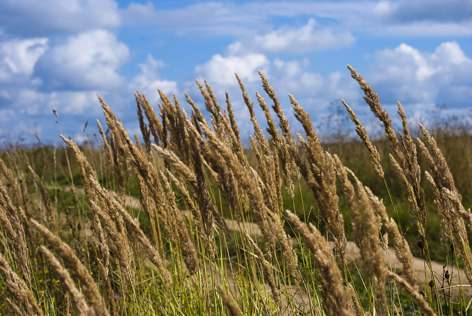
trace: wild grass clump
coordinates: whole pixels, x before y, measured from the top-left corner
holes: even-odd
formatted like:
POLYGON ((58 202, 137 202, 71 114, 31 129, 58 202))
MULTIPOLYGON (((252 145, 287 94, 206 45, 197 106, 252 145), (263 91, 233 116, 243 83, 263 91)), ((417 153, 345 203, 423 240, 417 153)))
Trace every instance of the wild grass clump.
MULTIPOLYGON (((1 290, 4 295, 0 302, 1 315, 365 315, 407 315, 421 313, 429 315, 451 315, 457 312, 467 313, 471 301, 472 268, 469 238, 472 227, 472 215, 463 200, 445 156, 433 135, 420 124, 421 138, 411 134, 404 108, 398 103, 402 129, 397 131, 374 90, 352 67, 347 66, 365 94, 365 101, 384 127, 385 139, 373 141, 348 103, 342 100, 367 151, 361 151, 357 142, 338 142, 331 151, 325 149, 307 111, 290 95, 291 104, 304 133, 294 135, 276 93, 263 73, 259 72, 267 99, 256 92, 257 103, 264 113, 268 133, 264 133, 242 80, 236 75, 254 129, 250 148, 244 148, 229 95, 221 105, 208 83, 197 81, 207 114, 186 94, 191 113, 186 113, 175 96, 171 98, 158 90, 161 100, 155 109, 142 94, 136 92, 137 114, 142 136, 130 135, 105 101, 99 97, 104 113, 107 130, 98 122, 102 147, 80 147, 72 140, 61 136, 67 146, 62 149, 36 148, 34 153, 21 149, 6 151, 0 160, 0 249, 1 290), (354 154, 369 155, 372 167, 352 163, 354 154), (430 219, 438 220, 440 231, 431 231, 430 219), (343 155, 342 146, 356 148, 343 155), (440 233, 441 245, 430 237, 440 233)), ((464 180, 459 186, 469 192, 464 180)))

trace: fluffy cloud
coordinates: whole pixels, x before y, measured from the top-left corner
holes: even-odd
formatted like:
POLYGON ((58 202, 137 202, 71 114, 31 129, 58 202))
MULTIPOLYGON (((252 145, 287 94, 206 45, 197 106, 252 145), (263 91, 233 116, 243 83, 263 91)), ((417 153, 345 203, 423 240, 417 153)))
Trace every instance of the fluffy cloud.
POLYGON ((48 39, 44 38, 34 38, 34 39, 5 41, 0 43, 0 82, 12 84, 21 81, 28 80, 33 72, 34 66, 39 58, 44 54, 48 47, 48 39))
MULTIPOLYGON (((0 46, 0 114, 2 127, 0 131, 0 137, 10 139, 9 133, 16 136, 31 132, 31 126, 23 124, 18 124, 19 121, 32 123, 39 122, 40 126, 52 128, 56 136, 60 132, 70 134, 80 131, 85 121, 102 116, 96 93, 98 91, 107 97, 112 91, 123 96, 119 89, 126 88, 126 79, 117 73, 118 68, 129 58, 129 52, 127 46, 117 41, 116 37, 108 31, 91 31, 67 38, 61 42, 54 42, 45 38, 19 39, 4 41, 0 46), (65 123, 60 131, 55 128, 55 118, 52 113, 52 109, 56 109, 65 123)), ((53 139, 50 134, 45 141, 53 139)), ((123 99, 119 105, 123 106, 123 99)))
POLYGON ((79 115, 100 117, 102 113, 96 93, 92 91, 63 91, 61 92, 53 92, 46 95, 43 112, 50 113, 54 108, 60 114, 72 116, 79 115))
POLYGON ((116 27, 120 25, 120 18, 117 3, 112 0, 71 0, 67 1, 55 0, 45 0, 41 1, 29 0, 2 0, 0 3, 0 18, 2 26, 10 33, 17 35, 28 37, 35 36, 48 36, 54 34, 75 33, 98 28, 103 28, 116 27))
POLYGON ((42 141, 49 144, 54 143, 58 145, 63 145, 63 141, 59 139, 59 134, 63 134, 67 136, 81 132, 86 121, 90 122, 89 133, 92 129, 96 130, 94 122, 96 118, 102 117, 101 110, 96 93, 89 91, 72 92, 70 91, 62 91, 46 93, 26 88, 10 89, 11 96, 14 98, 5 101, 0 100, 0 145, 14 143, 31 145, 37 143, 35 136, 37 131, 42 141), (54 108, 59 114, 59 118, 55 117, 52 111, 54 108), (58 119, 59 124, 55 123, 58 119))
MULTIPOLYGON (((229 94, 232 106, 239 124, 240 124, 244 134, 248 133, 251 129, 249 118, 249 114, 241 96, 241 91, 235 75, 236 72, 245 86, 251 98, 255 100, 255 87, 261 85, 258 70, 262 70, 264 73, 268 74, 270 70, 270 61, 264 54, 249 54, 241 56, 236 56, 232 55, 224 56, 216 53, 206 64, 195 66, 194 76, 202 82, 205 80, 209 83, 220 104, 224 104, 225 96, 225 91, 229 94)), ((202 103, 203 99, 198 88, 193 79, 184 83, 183 88, 200 107, 205 107, 202 103)), ((257 108, 255 112, 259 112, 257 108)))
POLYGON ((285 61, 279 59, 275 59, 272 64, 270 75, 271 83, 281 97, 290 94, 301 101, 301 106, 305 106, 308 108, 312 108, 311 111, 320 113, 324 111, 329 104, 333 101, 342 98, 357 98, 358 94, 354 83, 347 72, 342 73, 338 71, 335 71, 325 75, 317 72, 308 71, 309 65, 308 59, 300 61, 296 60, 285 61))
POLYGON ((96 93, 92 91, 57 91, 46 93, 37 91, 33 89, 24 88, 20 88, 15 90, 11 90, 13 98, 8 100, 8 105, 2 105, 1 109, 9 110, 13 110, 18 114, 25 114, 34 116, 51 114, 54 108, 60 114, 76 115, 89 114, 100 115, 100 107, 96 93))
POLYGON ((350 45, 356 40, 348 31, 336 32, 327 28, 320 27, 314 19, 310 19, 307 24, 299 28, 295 28, 284 26, 276 30, 270 32, 264 35, 257 36, 246 42, 237 42, 229 46, 229 52, 233 54, 248 51, 252 51, 276 53, 299 54, 304 54, 310 52, 328 50, 337 50, 350 45))
POLYGON ((118 68, 128 60, 129 56, 129 48, 123 43, 118 41, 115 35, 105 30, 97 30, 79 34, 76 36, 70 37, 63 43, 56 45, 45 53, 38 61, 35 67, 35 75, 39 77, 42 81, 42 87, 47 90, 62 90, 115 89, 125 84, 125 79, 117 73, 118 68))
MULTIPOLYGON (((242 80, 252 100, 256 102, 255 91, 259 91, 268 100, 262 90, 257 70, 262 68, 281 101, 282 106, 295 131, 298 125, 293 118, 291 107, 287 94, 292 94, 311 115, 313 120, 318 122, 328 115, 335 115, 336 109, 332 107, 333 102, 342 98, 348 102, 371 130, 375 130, 376 121, 367 124, 368 120, 364 117, 369 111, 361 97, 362 93, 356 82, 350 76, 348 71, 342 72, 336 71, 326 74, 310 71, 308 59, 285 60, 277 58, 272 60, 262 54, 248 54, 239 56, 230 55, 226 56, 215 55, 206 63, 196 67, 195 73, 198 77, 208 80, 221 103, 224 99, 224 90, 229 93, 239 123, 246 133, 251 133, 252 128, 248 118, 247 110, 242 100, 233 72, 240 72, 239 65, 246 71, 241 73, 242 80)), ((368 71, 362 73, 367 81, 380 96, 383 105, 395 119, 396 100, 401 101, 412 120, 413 124, 425 118, 425 113, 431 112, 435 104, 447 104, 449 113, 471 115, 467 112, 471 107, 472 87, 472 61, 456 42, 443 42, 432 52, 424 52, 404 43, 393 49, 381 50, 374 55, 368 71)), ((256 111, 256 115, 262 119, 262 114, 256 111)), ((199 93, 194 88, 194 94, 199 93)))
POLYGON ((159 89, 163 91, 166 95, 174 94, 178 94, 179 92, 178 86, 177 82, 173 81, 159 79, 159 69, 165 66, 165 63, 159 60, 155 60, 151 55, 148 55, 145 63, 139 64, 139 68, 141 69, 141 73, 135 76, 132 80, 130 84, 130 88, 135 91, 139 91, 144 94, 145 94, 148 100, 152 104, 156 104, 159 98, 157 90, 159 89))
POLYGON ((445 103, 454 108, 463 108, 470 107, 472 79, 470 75, 472 71, 472 60, 466 56, 460 47, 456 42, 445 42, 438 46, 433 53, 422 52, 406 44, 402 44, 393 50, 385 50, 378 52, 375 56, 375 60, 366 78, 373 86, 378 88, 380 96, 390 104, 398 100, 403 102, 420 103, 424 104, 445 103))
POLYGON ((221 86, 236 86, 237 84, 234 74, 237 73, 241 79, 247 82, 254 82, 259 80, 259 76, 257 70, 265 71, 269 65, 269 61, 265 55, 261 54, 248 54, 244 56, 238 56, 230 55, 224 58, 221 54, 216 54, 206 63, 202 65, 196 66, 195 71, 198 77, 216 83, 221 86))
POLYGON ((336 98, 356 96, 355 85, 348 73, 333 72, 327 75, 308 71, 309 63, 308 59, 298 60, 290 60, 286 61, 278 58, 271 60, 263 54, 246 54, 248 55, 238 56, 231 55, 224 57, 220 55, 214 55, 208 62, 203 65, 197 66, 195 70, 196 76, 209 82, 215 91, 237 91, 239 88, 234 73, 237 73, 249 91, 261 91, 261 80, 257 71, 260 70, 269 78, 271 84, 279 95, 286 98, 289 93, 302 98, 310 98, 321 102, 317 108, 323 107, 336 98))
MULTIPOLYGON (((228 91, 237 121, 245 138, 252 133, 253 128, 249 118, 249 113, 243 99, 236 79, 232 73, 238 73, 251 99, 255 104, 254 108, 257 116, 261 120, 260 124, 264 127, 264 115, 257 104, 255 92, 258 91, 265 99, 270 106, 272 102, 263 90, 261 79, 256 70, 262 70, 273 87, 280 101, 287 118, 295 131, 301 128, 294 117, 288 94, 292 94, 311 115, 314 121, 318 121, 335 110, 329 108, 331 102, 341 98, 359 99, 360 94, 355 83, 350 77, 348 73, 333 72, 327 75, 309 71, 309 59, 295 60, 287 60, 277 59, 271 60, 263 54, 248 54, 239 56, 230 55, 226 56, 215 55, 207 63, 196 67, 195 74, 200 78, 207 80, 215 93, 220 104, 224 104, 225 97, 224 93, 228 91)), ((191 91, 192 98, 196 103, 203 101, 193 82, 189 82, 186 87, 186 91, 191 91)))

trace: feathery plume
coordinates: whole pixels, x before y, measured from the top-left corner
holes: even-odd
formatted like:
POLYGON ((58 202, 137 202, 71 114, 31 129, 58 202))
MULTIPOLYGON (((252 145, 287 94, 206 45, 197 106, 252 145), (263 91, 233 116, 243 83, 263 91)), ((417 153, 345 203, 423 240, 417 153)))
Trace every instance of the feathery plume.
POLYGON ((160 174, 168 204, 170 211, 175 223, 175 227, 174 227, 177 231, 181 245, 182 253, 183 254, 185 263, 190 273, 190 274, 194 275, 197 271, 198 267, 198 260, 196 251, 193 243, 188 233, 187 228, 183 219, 182 215, 175 202, 175 196, 170 186, 169 181, 165 175, 161 172, 160 174))
POLYGON ((399 276, 395 273, 390 271, 387 271, 387 276, 392 279, 400 285, 410 296, 414 301, 420 308, 422 310, 428 315, 431 316, 435 316, 437 315, 434 311, 428 304, 424 297, 412 286, 405 280, 399 276))
POLYGON ((31 273, 28 264, 28 248, 27 246, 25 232, 18 215, 17 209, 13 205, 4 186, 0 183, 0 223, 6 234, 6 239, 11 249, 14 258, 28 284, 31 284, 31 273))
POLYGON ((368 135, 366 130, 358 119, 356 114, 342 98, 341 101, 346 108, 350 115, 351 119, 356 126, 356 131, 357 133, 364 143, 369 152, 371 156, 373 166, 376 171, 380 176, 380 177, 384 178, 384 172, 380 162, 380 156, 377 149, 375 145, 373 145, 369 139, 368 135))
POLYGON ((70 295, 75 306, 79 314, 84 316, 91 315, 91 316, 95 315, 95 311, 88 306, 83 295, 76 286, 69 273, 60 263, 54 255, 46 247, 42 246, 40 248, 50 265, 56 272, 70 295))
POLYGON ((377 197, 376 197, 368 187, 365 187, 366 192, 373 206, 376 213, 381 219, 388 233, 389 240, 391 240, 394 247, 396 256, 403 266, 403 272, 409 282, 413 287, 417 287, 417 280, 413 265, 413 256, 411 252, 410 248, 406 240, 402 235, 399 230, 397 223, 391 218, 387 215, 386 208, 383 202, 377 197))
POLYGON ((372 88, 363 78, 356 70, 349 65, 347 67, 351 73, 351 77, 357 81, 361 88, 364 92, 364 99, 369 106, 371 110, 378 119, 382 122, 384 126, 384 130, 388 140, 390 149, 394 152, 396 157, 399 161, 401 165, 405 165, 404 164, 405 157, 400 149, 400 144, 398 140, 395 132, 392 126, 392 123, 387 112, 382 108, 378 94, 374 92, 372 88))
POLYGON ((241 316, 240 310, 239 309, 235 303, 231 298, 222 285, 216 283, 216 287, 222 298, 228 310, 229 315, 232 316, 241 316))
POLYGON ((44 314, 43 313, 36 302, 32 292, 29 289, 25 282, 13 271, 5 258, 1 252, 0 255, 0 272, 3 276, 3 280, 6 287, 8 291, 15 300, 14 302, 10 302, 12 306, 15 306, 16 311, 21 311, 21 315, 36 315, 40 316, 44 314))
POLYGON ((386 269, 383 259, 383 254, 380 245, 380 240, 381 220, 380 216, 376 214, 374 205, 367 193, 367 189, 354 174, 352 171, 346 168, 346 169, 354 180, 356 186, 359 206, 364 215, 364 220, 363 227, 365 235, 360 245, 361 254, 364 265, 364 271, 369 280, 373 282, 376 296, 375 304, 377 312, 383 315, 386 313, 387 299, 385 291, 386 281, 386 269))
POLYGON ((326 223, 329 232, 335 243, 337 252, 341 257, 343 261, 345 260, 346 240, 344 229, 344 220, 342 214, 340 213, 338 204, 339 198, 336 191, 336 172, 333 158, 327 153, 324 152, 321 146, 320 141, 314 129, 309 115, 304 108, 300 107, 298 102, 290 95, 296 119, 302 124, 306 134, 306 141, 298 133, 298 138, 306 155, 310 169, 305 169, 305 167, 297 162, 299 168, 311 189, 319 207, 321 216, 326 223))
MULTIPOLYGON (((98 182, 93 179, 90 179, 95 189, 99 195, 111 205, 121 216, 126 224, 128 232, 136 236, 136 237, 144 247, 144 248, 152 263, 157 267, 159 271, 162 275, 166 283, 170 284, 172 282, 171 276, 169 271, 164 267, 162 259, 159 253, 155 247, 151 243, 139 226, 139 222, 135 219, 134 220, 125 208, 117 201, 107 193, 105 189, 101 188, 98 182)), ((129 272, 131 275, 132 271, 129 272)))
POLYGON ((272 268, 268 262, 265 259, 264 253, 262 251, 259 247, 250 236, 249 234, 246 234, 246 238, 249 240, 253 247, 255 253, 259 258, 262 265, 268 282, 271 289, 272 295, 276 304, 279 308, 281 307, 280 294, 280 292, 275 281, 272 268))
POLYGON ((52 226, 56 231, 57 227, 57 211, 52 207, 52 203, 50 199, 47 191, 39 177, 29 164, 28 166, 28 170, 29 169, 36 183, 40 190, 44 205, 48 214, 47 214, 51 221, 52 225, 52 226))
POLYGON ((318 274, 320 282, 323 307, 326 314, 330 316, 341 315, 354 315, 350 302, 349 295, 343 286, 341 273, 338 268, 331 248, 318 230, 312 225, 310 225, 311 233, 306 224, 301 221, 295 214, 287 210, 287 217, 294 226, 295 230, 302 236, 307 246, 314 256, 319 272, 318 274))
POLYGON ((62 259, 65 265, 72 274, 80 280, 83 291, 85 297, 90 303, 91 308, 99 315, 109 315, 103 298, 100 294, 97 285, 87 269, 80 261, 72 249, 56 235, 54 234, 48 229, 33 219, 30 219, 31 226, 37 230, 62 259))
MULTIPOLYGON (((25 206, 23 202, 23 195, 19 184, 15 178, 12 171, 6 166, 4 161, 0 158, 0 168, 5 177, 8 181, 9 187, 12 187, 16 205, 19 209, 25 210, 25 206)), ((23 225, 26 225, 27 220, 25 215, 20 213, 23 225)))
POLYGON ((465 264, 465 271, 467 279, 472 283, 472 265, 469 259, 472 258, 472 253, 467 235, 466 226, 463 218, 456 215, 461 212, 461 207, 457 208, 461 203, 461 196, 455 186, 453 178, 447 163, 441 151, 438 147, 435 140, 425 128, 420 123, 420 129, 424 137, 425 144, 419 138, 417 140, 430 167, 431 173, 426 173, 426 177, 432 186, 436 198, 435 202, 438 215, 441 221, 442 242, 447 240, 452 243, 465 264), (450 195, 447 191, 455 195, 454 199, 450 200, 450 195))

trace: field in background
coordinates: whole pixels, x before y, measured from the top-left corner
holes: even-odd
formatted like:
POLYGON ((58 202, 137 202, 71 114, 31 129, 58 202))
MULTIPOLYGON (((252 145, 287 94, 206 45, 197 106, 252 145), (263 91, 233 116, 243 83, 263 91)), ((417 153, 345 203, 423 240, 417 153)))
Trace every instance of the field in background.
MULTIPOLYGON (((79 188, 83 187, 77 160, 69 148, 55 149, 46 145, 32 149, 25 149, 17 148, 0 154, 1 158, 8 163, 12 159, 19 159, 29 163, 38 173, 45 184, 52 186, 69 187, 74 186, 79 188)), ((472 206, 472 186, 471 149, 472 137, 463 126, 439 126, 433 134, 439 148, 443 153, 453 175, 459 192, 462 194, 462 201, 466 210, 472 206)), ((369 153, 361 141, 345 137, 346 141, 338 142, 325 142, 321 145, 331 153, 338 155, 344 165, 351 169, 366 186, 370 187, 375 194, 385 200, 389 199, 387 188, 372 166, 369 153)), ((406 237, 415 256, 421 257, 421 249, 414 246, 419 238, 416 227, 408 213, 409 208, 407 195, 392 166, 384 159, 382 164, 385 171, 389 191, 394 198, 395 203, 399 205, 398 210, 400 226, 409 232, 406 237)), ((428 209, 428 235, 432 241, 432 258, 440 262, 445 262, 444 254, 437 231, 439 227, 439 220, 435 212, 434 197, 430 186, 423 180, 423 188, 426 192, 426 202, 428 209)), ((107 167, 104 149, 89 145, 85 142, 80 148, 96 168, 98 174, 105 182, 106 187, 112 190, 116 190, 116 184, 113 180, 113 173, 107 167)), ((317 213, 315 200, 309 192, 305 182, 301 181, 299 189, 303 195, 306 204, 314 207, 311 220, 316 220, 317 213)), ((140 191, 135 177, 130 177, 126 193, 140 199, 140 191)), ((384 138, 373 142, 378 148, 381 157, 388 157, 388 140, 384 138)), ((245 152, 252 167, 257 168, 257 161, 252 148, 245 148, 245 152)), ((64 199, 63 195, 73 196, 72 191, 68 194, 55 190, 50 190, 51 198, 60 201, 64 199)), ((344 217, 349 216, 349 210, 346 204, 341 201, 340 210, 344 217)), ((422 170, 427 170, 427 165, 421 153, 418 160, 422 170)), ((347 217, 346 222, 346 232, 352 241, 352 230, 347 217)), ((223 204, 223 212, 229 217, 229 208, 227 204, 223 204)), ((29 185, 33 185, 33 179, 30 175, 27 180, 29 185)), ((392 213, 392 205, 387 203, 387 209, 392 213)), ((294 207, 289 203, 285 206, 293 211, 294 207)), ((295 205, 299 205, 302 201, 295 199, 295 205)), ((284 194, 285 198, 289 200, 288 194, 284 194)))
MULTIPOLYGON (((371 142, 358 122, 357 127, 363 141, 334 137, 321 144, 306 112, 292 99, 297 118, 306 134, 299 138, 292 134, 275 94, 262 74, 264 88, 273 106, 274 119, 262 95, 256 97, 266 116, 269 137, 265 137, 257 122, 265 119, 253 116, 254 130, 251 148, 244 148, 229 103, 222 109, 208 85, 200 86, 211 120, 207 121, 196 106, 188 117, 176 102, 161 94, 160 115, 138 93, 137 100, 143 143, 127 134, 109 107, 103 102, 108 130, 102 132, 102 146, 77 145, 66 139, 67 147, 58 149, 45 146, 32 149, 12 148, 1 153, 2 165, 1 232, 0 291, 6 295, 0 301, 1 315, 69 315, 109 314, 114 315, 222 315, 362 315, 368 311, 377 315, 418 313, 421 308, 426 314, 449 315, 461 311, 466 315, 471 301, 469 288, 472 272, 469 243, 472 223, 469 209, 472 203, 472 136, 469 127, 440 120, 431 131, 410 135, 407 125, 392 134, 393 128, 369 87, 353 69, 352 74, 366 94, 366 100, 385 128, 387 137, 371 142), (401 264, 395 267, 383 260, 389 246, 401 264), (424 263, 424 276, 415 275, 412 262, 419 259, 424 263), (351 244, 358 250, 357 260, 350 259, 351 244), (432 268, 435 262, 446 265, 441 272, 432 268), (420 150, 416 135, 425 143, 420 150)), ((249 112, 253 106, 248 96, 244 95, 249 112)))

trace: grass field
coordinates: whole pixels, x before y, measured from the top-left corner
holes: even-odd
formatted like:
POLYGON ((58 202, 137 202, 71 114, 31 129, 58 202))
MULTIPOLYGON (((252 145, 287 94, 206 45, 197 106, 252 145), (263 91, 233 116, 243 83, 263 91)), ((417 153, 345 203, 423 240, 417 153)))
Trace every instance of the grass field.
POLYGON ((242 94, 253 124, 252 148, 245 148, 228 98, 224 106, 217 101, 209 85, 198 82, 208 115, 204 114, 187 95, 192 111, 187 115, 176 98, 171 99, 160 91, 161 103, 154 109, 143 95, 136 93, 137 110, 142 136, 129 135, 110 107, 100 98, 107 124, 100 128, 101 146, 92 146, 86 142, 79 147, 73 140, 63 138, 66 147, 9 148, 0 152, 0 241, 0 315, 368 315, 468 315, 472 301, 472 257, 469 243, 472 226, 472 138, 470 127, 443 120, 428 131, 421 125, 411 133, 402 106, 397 104, 402 127, 396 130, 372 89, 355 70, 348 68, 364 93, 366 103, 384 128, 385 136, 372 141, 348 104, 342 101, 359 135, 359 140, 348 138, 322 143, 307 112, 290 96, 296 118, 305 135, 294 135, 275 93, 264 75, 260 73, 266 97, 255 95, 266 117, 255 117, 253 102, 239 79, 242 94))

